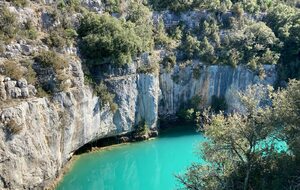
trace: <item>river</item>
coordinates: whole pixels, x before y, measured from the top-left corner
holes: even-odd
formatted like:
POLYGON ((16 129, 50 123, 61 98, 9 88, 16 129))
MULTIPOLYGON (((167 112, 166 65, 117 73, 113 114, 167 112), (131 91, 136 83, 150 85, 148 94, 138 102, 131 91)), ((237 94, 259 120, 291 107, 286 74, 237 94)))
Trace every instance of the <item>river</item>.
POLYGON ((65 175, 56 190, 169 190, 178 188, 179 184, 175 178, 175 174, 183 173, 188 166, 193 162, 203 162, 195 152, 197 145, 205 140, 203 136, 195 131, 192 127, 186 126, 181 126, 173 129, 169 129, 161 133, 158 137, 153 140, 116 146, 109 147, 99 151, 80 155, 71 168, 65 175))

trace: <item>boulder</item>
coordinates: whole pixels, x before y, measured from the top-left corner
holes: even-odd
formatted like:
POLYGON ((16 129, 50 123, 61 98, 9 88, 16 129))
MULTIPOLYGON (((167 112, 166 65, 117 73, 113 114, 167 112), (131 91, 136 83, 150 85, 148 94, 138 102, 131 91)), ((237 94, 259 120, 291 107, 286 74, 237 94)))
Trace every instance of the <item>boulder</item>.
POLYGON ((29 91, 27 87, 23 87, 25 88, 21 88, 21 97, 24 98, 28 98, 30 95, 29 91))
POLYGON ((14 99, 18 98, 22 96, 21 89, 17 87, 15 87, 7 89, 7 96, 13 99, 14 99))
POLYGON ((27 83, 26 79, 23 79, 23 78, 17 81, 17 87, 22 88, 23 88, 27 87, 27 83))
POLYGON ((28 88, 29 96, 35 96, 37 92, 36 88, 34 88, 36 87, 32 85, 28 85, 28 88))

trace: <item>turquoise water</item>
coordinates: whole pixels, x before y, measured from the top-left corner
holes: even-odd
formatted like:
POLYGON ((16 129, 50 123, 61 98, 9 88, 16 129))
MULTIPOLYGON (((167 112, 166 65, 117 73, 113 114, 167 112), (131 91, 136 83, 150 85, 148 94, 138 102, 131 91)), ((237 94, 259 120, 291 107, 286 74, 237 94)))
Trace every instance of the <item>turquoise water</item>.
POLYGON ((192 129, 188 129, 185 127, 180 127, 175 130, 173 129, 165 132, 157 138, 153 140, 137 143, 117 146, 104 150, 82 155, 79 159, 75 161, 74 165, 70 171, 65 175, 57 190, 164 190, 175 189, 179 185, 174 176, 176 174, 183 173, 188 166, 193 162, 202 162, 194 152, 196 145, 200 142, 204 141, 204 137, 192 129))

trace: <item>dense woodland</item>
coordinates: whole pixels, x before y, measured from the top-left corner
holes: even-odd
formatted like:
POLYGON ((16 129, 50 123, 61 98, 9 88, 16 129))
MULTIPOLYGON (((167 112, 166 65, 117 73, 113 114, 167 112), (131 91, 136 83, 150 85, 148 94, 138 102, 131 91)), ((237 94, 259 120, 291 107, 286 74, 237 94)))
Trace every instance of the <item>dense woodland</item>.
MULTIPOLYGON (((167 52, 165 57, 139 69, 140 72, 149 73, 157 72, 160 67, 170 71, 176 63, 188 64, 190 60, 198 59, 207 64, 229 65, 233 67, 243 64, 264 78, 262 64, 277 64, 278 78, 276 89, 264 89, 260 86, 251 87, 244 93, 236 94, 243 106, 239 113, 225 113, 218 111, 226 109, 226 103, 216 97, 210 111, 198 107, 201 97, 195 97, 179 116, 191 122, 196 122, 204 131, 210 142, 201 145, 199 149, 203 154, 207 164, 203 166, 196 163, 189 168, 186 174, 177 176, 180 181, 186 189, 200 189, 204 190, 227 189, 300 189, 300 82, 290 79, 300 79, 300 2, 295 0, 167 0, 131 1, 126 7, 122 0, 105 0, 104 14, 98 14, 83 7, 78 0, 60 0, 48 7, 48 12, 53 21, 60 20, 59 24, 46 29, 37 29, 33 23, 29 21, 20 25, 15 15, 5 6, 0 6, 0 53, 4 46, 14 40, 25 39, 33 43, 37 42, 49 47, 49 51, 42 51, 31 57, 6 61, 0 70, 1 74, 8 75, 16 79, 24 77, 31 83, 37 85, 40 96, 46 96, 54 92, 51 88, 37 82, 36 71, 32 66, 35 62, 46 68, 52 67, 59 80, 58 89, 63 92, 66 87, 62 84, 66 79, 62 71, 67 63, 64 57, 60 53, 63 48, 73 45, 79 48, 80 55, 86 67, 87 82, 93 83, 96 92, 102 99, 104 103, 109 102, 112 110, 116 109, 112 95, 103 83, 95 85, 87 70, 97 66, 104 68, 113 67, 123 67, 133 62, 135 58, 146 52, 150 54, 154 51, 163 50, 167 52), (168 11, 178 15, 188 11, 202 11, 206 14, 199 23, 198 27, 190 29, 183 22, 171 28, 166 28, 162 19, 157 23, 153 23, 152 15, 153 11, 159 12, 168 11), (283 151, 276 148, 278 142, 287 143, 287 150, 283 151), (81 14, 76 23, 70 19, 75 12, 81 14), (21 67, 27 67, 27 72, 22 71, 21 67)), ((16 7, 23 7, 30 6, 31 2, 24 0, 6 0, 16 7)))

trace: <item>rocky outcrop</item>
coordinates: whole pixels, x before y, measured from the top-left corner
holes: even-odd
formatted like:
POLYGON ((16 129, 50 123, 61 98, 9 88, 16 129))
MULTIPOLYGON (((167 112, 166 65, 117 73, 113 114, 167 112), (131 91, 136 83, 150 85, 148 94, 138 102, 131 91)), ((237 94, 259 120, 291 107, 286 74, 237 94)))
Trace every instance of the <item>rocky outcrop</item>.
POLYGON ((254 72, 243 66, 238 66, 236 69, 229 66, 205 66, 198 62, 194 62, 194 63, 184 68, 177 65, 171 73, 165 72, 160 75, 160 86, 162 94, 159 106, 159 113, 161 117, 166 117, 175 115, 181 106, 193 97, 197 95, 200 96, 204 104, 208 106, 210 105, 212 96, 225 98, 229 106, 234 101, 234 97, 231 97, 229 93, 233 90, 245 90, 250 84, 268 84, 272 85, 276 79, 276 75, 275 66, 269 65, 264 66, 265 75, 263 79, 262 79, 254 72))
POLYGON ((30 84, 27 84, 27 81, 24 79, 16 80, 12 80, 11 78, 0 75, 0 100, 4 101, 8 99, 24 99, 28 98, 33 97, 35 96, 37 91, 36 90, 34 86, 30 84))
MULTIPOLYGON (((0 175, 0 189, 26 189, 30 188, 37 189, 47 186, 52 180, 56 178, 61 169, 66 163, 77 149, 86 144, 101 138, 113 136, 134 131, 137 124, 142 120, 151 128, 155 128, 157 122, 158 112, 159 81, 158 76, 150 74, 142 74, 132 73, 132 74, 108 78, 106 83, 110 84, 110 89, 116 96, 115 100, 118 105, 118 110, 114 113, 111 112, 108 105, 101 107, 99 103, 98 97, 94 96, 91 88, 80 82, 79 78, 83 77, 82 70, 77 68, 73 63, 73 72, 77 77, 77 86, 72 88, 67 92, 62 92, 55 94, 51 100, 44 98, 34 98, 15 103, 5 108, 0 109, 0 175)), ((17 81, 15 85, 22 86, 21 82, 17 81)))

